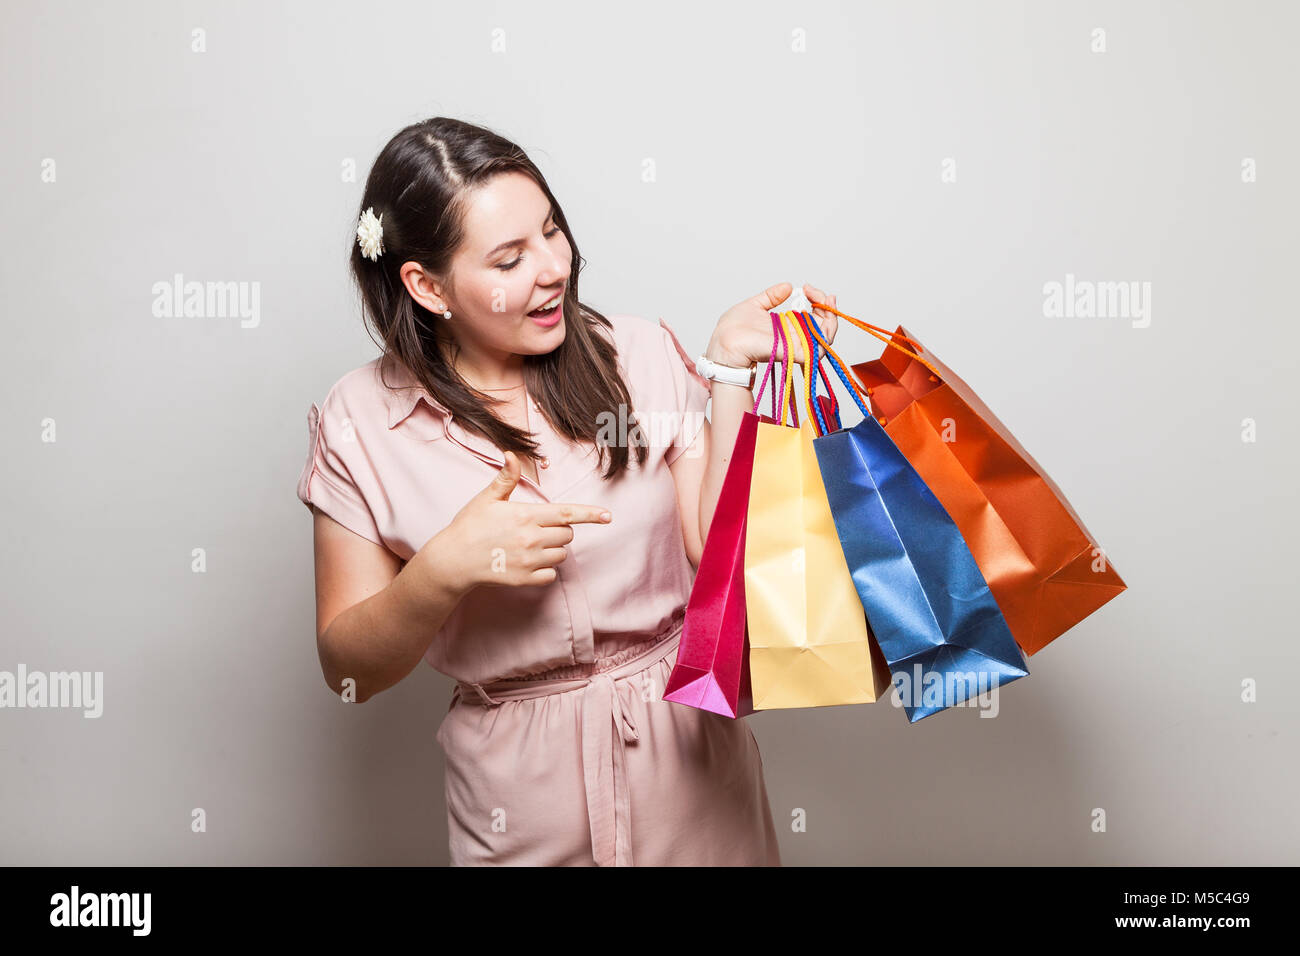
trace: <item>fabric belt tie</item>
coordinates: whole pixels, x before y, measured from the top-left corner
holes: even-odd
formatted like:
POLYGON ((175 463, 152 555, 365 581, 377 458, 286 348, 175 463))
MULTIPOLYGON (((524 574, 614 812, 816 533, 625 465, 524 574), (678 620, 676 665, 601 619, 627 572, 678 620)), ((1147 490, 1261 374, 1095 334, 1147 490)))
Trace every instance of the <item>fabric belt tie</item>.
POLYGON ((583 677, 493 682, 490 695, 481 683, 459 682, 451 706, 455 706, 457 696, 474 703, 475 696, 466 696, 472 690, 483 705, 493 706, 508 700, 534 698, 583 688, 581 707, 581 760, 594 860, 597 866, 633 866, 630 788, 627 775, 626 745, 640 740, 632 713, 624 706, 616 681, 640 671, 675 651, 680 644, 681 619, 666 637, 658 638, 613 668, 583 677))
POLYGON ((582 706, 582 761, 594 857, 598 866, 632 866, 630 797, 627 778, 625 744, 639 739, 639 733, 629 712, 622 705, 622 700, 614 681, 606 672, 590 678, 582 706))

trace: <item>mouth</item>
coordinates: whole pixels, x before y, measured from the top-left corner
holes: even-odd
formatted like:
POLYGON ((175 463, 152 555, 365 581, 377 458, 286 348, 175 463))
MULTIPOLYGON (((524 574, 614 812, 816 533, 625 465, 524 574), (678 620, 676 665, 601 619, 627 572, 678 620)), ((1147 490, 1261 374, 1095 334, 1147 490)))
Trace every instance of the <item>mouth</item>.
POLYGON ((557 317, 564 298, 565 288, 561 288, 553 297, 538 308, 526 314, 531 318, 545 322, 557 317))

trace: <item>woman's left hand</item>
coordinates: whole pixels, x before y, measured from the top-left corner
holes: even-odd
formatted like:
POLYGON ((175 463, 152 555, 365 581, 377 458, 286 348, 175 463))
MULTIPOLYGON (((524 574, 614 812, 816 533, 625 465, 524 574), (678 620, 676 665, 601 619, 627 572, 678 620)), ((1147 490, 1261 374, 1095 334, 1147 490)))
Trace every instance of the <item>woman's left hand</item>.
MULTIPOLYGON (((705 353, 708 358, 721 364, 740 367, 753 367, 756 363, 769 361, 773 351, 774 331, 770 314, 790 297, 793 287, 789 282, 782 282, 732 307, 720 317, 705 353)), ((818 327, 826 344, 832 344, 837 330, 838 316, 817 306, 824 304, 836 308, 836 298, 806 284, 802 288, 812 308, 818 327)), ((793 361, 802 366, 805 362, 804 348, 797 337, 793 342, 793 361)), ((775 342, 777 360, 785 356, 779 336, 775 342)))

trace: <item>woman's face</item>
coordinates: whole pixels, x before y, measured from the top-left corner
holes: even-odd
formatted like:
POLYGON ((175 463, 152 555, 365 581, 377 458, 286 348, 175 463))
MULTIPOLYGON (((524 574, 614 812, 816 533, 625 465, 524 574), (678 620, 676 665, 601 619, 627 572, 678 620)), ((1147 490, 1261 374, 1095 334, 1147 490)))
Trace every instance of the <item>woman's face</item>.
POLYGON ((451 265, 455 292, 443 288, 443 297, 452 313, 451 321, 463 347, 467 335, 475 346, 490 353, 547 354, 564 340, 565 328, 562 301, 570 275, 572 251, 565 234, 554 221, 549 200, 531 177, 514 172, 497 175, 472 192, 468 199, 463 242, 451 265), (536 320, 528 314, 560 296, 561 305, 545 318, 536 320))

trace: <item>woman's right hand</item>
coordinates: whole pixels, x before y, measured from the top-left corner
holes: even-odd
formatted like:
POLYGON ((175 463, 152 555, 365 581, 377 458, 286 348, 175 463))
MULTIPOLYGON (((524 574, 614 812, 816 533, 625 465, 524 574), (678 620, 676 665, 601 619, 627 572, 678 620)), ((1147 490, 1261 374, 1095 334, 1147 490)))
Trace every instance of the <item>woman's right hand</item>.
POLYGON ((521 477, 521 461, 514 452, 505 452, 505 464, 489 485, 470 499, 445 529, 431 539, 415 558, 420 558, 427 550, 456 589, 466 592, 481 584, 498 584, 511 586, 544 585, 553 582, 559 574, 554 567, 568 556, 564 546, 574 539, 573 523, 584 522, 606 524, 613 519, 600 516, 609 512, 602 506, 562 503, 513 502, 508 499, 521 477))
MULTIPOLYGON (((706 357, 721 364, 744 368, 754 367, 758 362, 768 362, 774 348, 778 359, 785 358, 785 350, 778 337, 775 342, 771 313, 789 298, 793 288, 787 281, 775 285, 727 310, 719 319, 705 353, 706 357)), ((802 288, 805 296, 812 305, 818 328, 828 345, 833 343, 838 325, 837 315, 822 308, 823 304, 836 307, 836 296, 827 295, 815 287, 805 284, 802 288)), ((802 367, 806 358, 801 342, 796 338, 791 344, 791 359, 802 367)))

